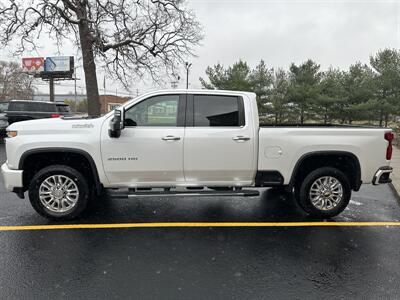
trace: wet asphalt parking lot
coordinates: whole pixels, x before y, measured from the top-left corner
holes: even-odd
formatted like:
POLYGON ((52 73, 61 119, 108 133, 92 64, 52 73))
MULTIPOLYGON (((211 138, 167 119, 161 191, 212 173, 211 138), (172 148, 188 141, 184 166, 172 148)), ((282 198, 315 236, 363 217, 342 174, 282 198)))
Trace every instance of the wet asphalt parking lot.
MULTIPOLYGON (((395 226, 265 227, 207 227, 198 228, 182 227, 41 230, 29 231, 0 231, 0 299, 7 299, 192 299, 320 299, 324 297, 333 297, 337 299, 398 299, 400 295, 400 227, 395 226)), ((68 224, 189 222, 313 222, 300 212, 291 199, 279 192, 269 189, 263 189, 260 197, 250 198, 151 198, 128 200, 113 200, 108 197, 100 198, 82 218, 68 224)), ((400 208, 398 199, 389 186, 363 186, 360 192, 354 193, 349 207, 339 216, 329 221, 334 222, 400 221, 400 208)), ((23 200, 5 191, 1 179, 0 186, 0 226, 54 224, 34 213, 27 199, 23 200)), ((0 161, 5 161, 4 145, 0 144, 0 161)))

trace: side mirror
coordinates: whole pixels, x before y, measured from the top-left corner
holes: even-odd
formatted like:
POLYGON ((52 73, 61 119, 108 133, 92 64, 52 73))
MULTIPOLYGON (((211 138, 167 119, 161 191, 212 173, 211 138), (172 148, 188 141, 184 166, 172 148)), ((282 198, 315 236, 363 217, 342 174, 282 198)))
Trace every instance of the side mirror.
POLYGON ((119 138, 121 134, 121 132, 124 127, 124 108, 122 107, 120 107, 114 110, 114 116, 109 125, 109 136, 112 138, 119 138))

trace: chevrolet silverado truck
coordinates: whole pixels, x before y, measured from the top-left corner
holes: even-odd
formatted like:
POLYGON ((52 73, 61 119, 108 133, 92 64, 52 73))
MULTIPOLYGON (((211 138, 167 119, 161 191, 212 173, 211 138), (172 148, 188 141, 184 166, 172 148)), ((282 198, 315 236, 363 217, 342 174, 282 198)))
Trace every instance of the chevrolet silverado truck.
POLYGON ((54 219, 71 219, 80 215, 91 201, 99 199, 104 190, 109 189, 108 194, 126 198, 164 196, 259 196, 259 187, 283 187, 293 195, 300 207, 311 216, 321 218, 333 217, 343 211, 349 203, 352 191, 358 191, 363 183, 376 185, 390 182, 393 132, 386 128, 325 125, 280 125, 260 125, 255 94, 247 92, 206 90, 167 90, 144 94, 122 105, 113 111, 99 118, 62 118, 25 121, 12 124, 7 129, 6 148, 7 160, 1 167, 6 189, 14 192, 22 199, 27 190, 32 207, 43 216, 54 219))

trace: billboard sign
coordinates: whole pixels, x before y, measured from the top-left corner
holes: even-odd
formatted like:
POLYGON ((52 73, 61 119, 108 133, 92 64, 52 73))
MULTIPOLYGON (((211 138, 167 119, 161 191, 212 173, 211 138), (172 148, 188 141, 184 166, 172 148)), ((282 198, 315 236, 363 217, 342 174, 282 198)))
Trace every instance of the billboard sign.
POLYGON ((73 72, 73 65, 74 61, 73 57, 67 56, 60 56, 56 57, 46 57, 44 68, 45 73, 66 73, 73 72))
POLYGON ((42 57, 31 57, 27 58, 22 58, 22 67, 23 71, 31 74, 35 74, 40 73, 44 71, 45 59, 42 57))
POLYGON ((36 57, 22 58, 22 65, 23 71, 36 77, 41 78, 44 80, 53 78, 54 79, 71 79, 73 75, 74 71, 74 56, 58 56, 56 57, 36 57))

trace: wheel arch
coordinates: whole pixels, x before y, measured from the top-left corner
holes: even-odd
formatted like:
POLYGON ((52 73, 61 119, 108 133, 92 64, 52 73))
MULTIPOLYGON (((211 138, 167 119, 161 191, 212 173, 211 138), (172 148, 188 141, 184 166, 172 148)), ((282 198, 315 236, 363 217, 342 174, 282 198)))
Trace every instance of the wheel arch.
POLYGON ((327 166, 337 167, 348 176, 350 181, 351 187, 354 191, 358 191, 362 183, 361 178, 361 166, 358 157, 354 153, 346 151, 314 151, 303 154, 296 163, 293 170, 289 184, 289 188, 293 188, 298 180, 302 173, 306 173, 316 169, 320 167, 327 166), (331 164, 336 159, 341 160, 342 164, 331 164), (312 162, 316 163, 314 167, 310 167, 306 165, 312 162), (343 165, 346 162, 350 164, 349 166, 343 165))
POLYGON ((26 163, 29 158, 36 155, 49 155, 56 154, 66 156, 73 154, 73 155, 83 157, 87 162, 90 168, 91 173, 96 192, 99 196, 102 190, 102 185, 100 181, 98 172, 97 167, 91 155, 87 152, 83 150, 74 148, 62 148, 53 147, 49 148, 40 148, 32 149, 28 150, 21 155, 18 166, 18 169, 23 170, 26 163))

